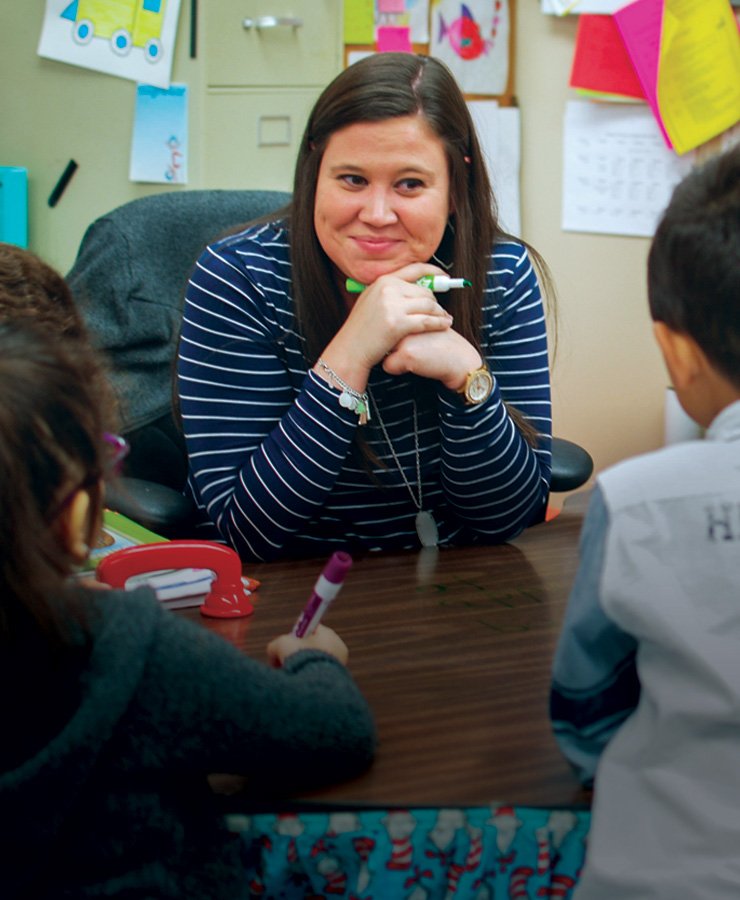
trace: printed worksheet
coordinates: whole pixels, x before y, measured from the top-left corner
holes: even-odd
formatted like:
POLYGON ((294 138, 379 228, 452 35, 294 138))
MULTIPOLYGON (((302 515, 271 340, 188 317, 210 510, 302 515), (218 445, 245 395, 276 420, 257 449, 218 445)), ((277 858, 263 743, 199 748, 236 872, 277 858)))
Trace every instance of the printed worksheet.
POLYGON ((562 226, 564 230, 649 237, 653 235, 659 218, 668 203, 674 187, 691 169, 691 159, 677 155, 666 147, 652 112, 646 104, 604 104, 587 101, 569 101, 566 107, 564 130, 564 156, 562 226))
POLYGON ((516 236, 521 236, 520 191, 520 113, 518 107, 502 107, 494 100, 467 101, 474 122, 493 187, 501 226, 509 233, 516 236))

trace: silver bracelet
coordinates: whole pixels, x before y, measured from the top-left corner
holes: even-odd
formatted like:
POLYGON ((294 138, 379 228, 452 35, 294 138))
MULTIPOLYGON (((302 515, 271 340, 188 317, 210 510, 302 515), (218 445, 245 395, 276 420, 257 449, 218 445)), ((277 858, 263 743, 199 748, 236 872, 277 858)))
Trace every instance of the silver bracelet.
POLYGON ((318 358, 317 364, 328 376, 332 386, 341 390, 339 398, 339 405, 356 413, 359 418, 359 425, 366 425, 370 418, 369 400, 367 392, 360 393, 352 388, 329 367, 322 358, 318 358))

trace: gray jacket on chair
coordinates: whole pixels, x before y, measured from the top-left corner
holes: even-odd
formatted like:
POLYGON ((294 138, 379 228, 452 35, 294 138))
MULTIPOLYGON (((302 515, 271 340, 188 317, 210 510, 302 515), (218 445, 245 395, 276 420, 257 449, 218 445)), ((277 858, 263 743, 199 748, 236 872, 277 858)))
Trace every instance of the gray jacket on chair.
POLYGON ((108 359, 112 383, 120 402, 124 432, 138 429, 170 412, 173 398, 173 369, 180 327, 185 284, 197 257, 204 246, 225 231, 286 205, 291 195, 277 191, 243 190, 185 190, 159 193, 131 201, 98 218, 88 228, 67 278, 94 342, 108 359))

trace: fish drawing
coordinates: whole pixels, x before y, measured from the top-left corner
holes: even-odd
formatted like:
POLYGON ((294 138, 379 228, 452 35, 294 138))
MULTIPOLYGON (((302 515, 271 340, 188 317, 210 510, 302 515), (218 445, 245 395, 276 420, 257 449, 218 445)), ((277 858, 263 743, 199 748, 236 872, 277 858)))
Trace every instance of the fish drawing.
POLYGON ((493 41, 484 39, 481 35, 479 25, 475 20, 470 10, 465 4, 461 4, 461 15, 448 26, 445 22, 440 12, 439 17, 439 42, 446 38, 456 54, 465 60, 473 60, 488 52, 493 45, 493 41))

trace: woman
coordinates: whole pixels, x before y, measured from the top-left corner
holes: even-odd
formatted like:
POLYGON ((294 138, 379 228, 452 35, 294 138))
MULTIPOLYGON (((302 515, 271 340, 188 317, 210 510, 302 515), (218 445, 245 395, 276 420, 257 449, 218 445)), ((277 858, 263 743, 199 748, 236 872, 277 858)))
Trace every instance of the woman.
POLYGON ((549 489, 551 420, 546 331, 539 286, 525 245, 505 238, 498 225, 483 157, 465 101, 448 68, 433 58, 394 53, 373 55, 344 70, 322 93, 309 119, 297 160, 292 204, 273 221, 259 223, 208 247, 198 261, 187 289, 178 371, 180 403, 190 462, 190 489, 209 520, 211 536, 221 535, 247 560, 322 554, 336 548, 387 550, 438 544, 503 542, 543 518, 549 489), (444 274, 465 278, 473 285, 438 296, 416 282, 421 276, 444 274), (358 294, 347 289, 347 277, 367 286, 358 294))

